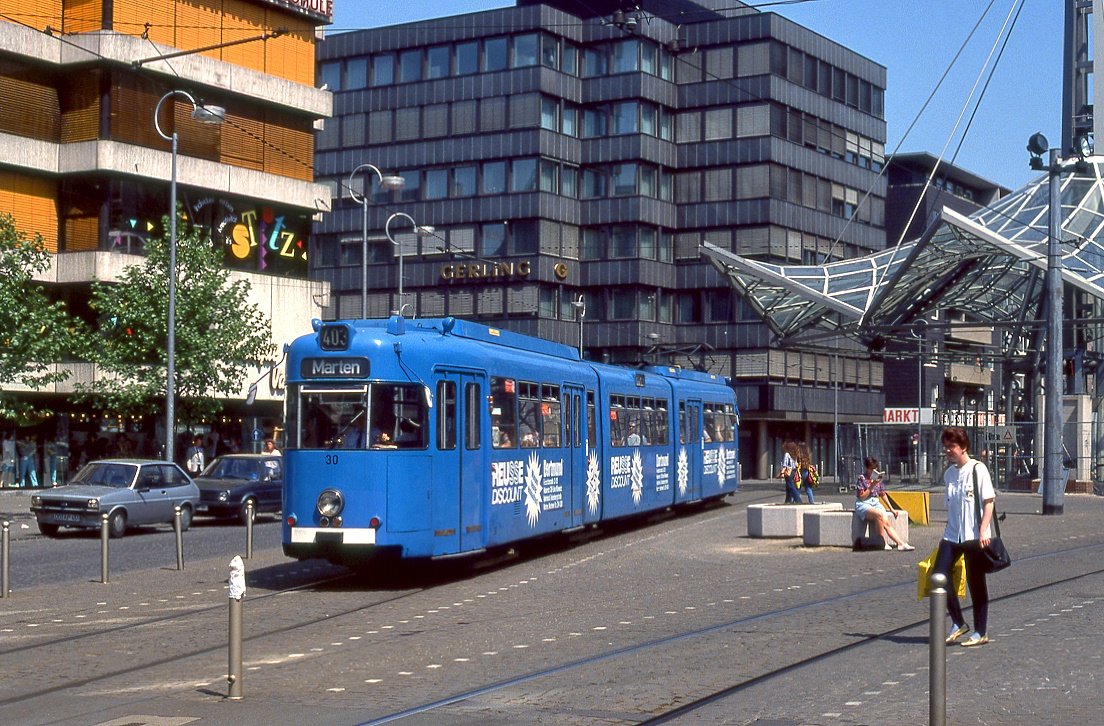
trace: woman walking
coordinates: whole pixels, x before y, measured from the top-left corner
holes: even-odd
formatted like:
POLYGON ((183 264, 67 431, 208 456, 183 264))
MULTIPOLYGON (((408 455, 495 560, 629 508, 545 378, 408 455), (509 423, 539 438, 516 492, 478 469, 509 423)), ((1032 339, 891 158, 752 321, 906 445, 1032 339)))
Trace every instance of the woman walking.
POLYGON ((810 451, 807 444, 802 442, 797 444, 797 462, 798 480, 797 484, 798 488, 798 500, 800 503, 800 491, 803 489, 806 493, 809 504, 816 504, 813 492, 812 464, 810 451))
POLYGON ((780 473, 784 481, 786 494, 784 504, 800 504, 800 494, 797 488, 798 475, 797 466, 798 445, 792 440, 785 440, 782 446, 783 454, 780 473))
POLYGON ((948 591, 947 606, 952 622, 946 640, 948 644, 956 642, 965 635, 970 634, 961 644, 966 647, 978 646, 990 642, 987 635, 988 595, 984 559, 981 550, 990 543, 991 536, 990 525, 994 516, 995 492, 989 470, 984 464, 971 458, 969 454, 969 438, 962 428, 947 428, 942 435, 944 453, 950 464, 944 475, 947 525, 940 543, 933 571, 949 578, 952 565, 961 554, 965 557, 966 577, 974 612, 974 628, 972 633, 966 624, 957 594, 953 588, 948 591), (975 484, 978 494, 975 500, 975 484), (977 515, 980 508, 980 523, 977 515))

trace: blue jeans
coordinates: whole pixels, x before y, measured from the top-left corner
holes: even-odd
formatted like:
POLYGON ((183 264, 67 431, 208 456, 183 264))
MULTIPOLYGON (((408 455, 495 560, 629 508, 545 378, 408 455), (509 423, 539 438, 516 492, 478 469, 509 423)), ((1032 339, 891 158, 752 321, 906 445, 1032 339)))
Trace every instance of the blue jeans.
POLYGON ((784 503, 788 504, 793 503, 801 503, 800 493, 796 486, 796 476, 792 474, 785 478, 786 497, 784 503))
MULTIPOLYGON (((983 635, 987 633, 987 620, 989 600, 986 579, 979 541, 975 540, 957 543, 941 539, 933 571, 946 575, 949 584, 951 567, 961 553, 965 557, 966 577, 974 612, 974 630, 983 635)), ((947 608, 954 625, 966 624, 955 587, 948 584, 947 608)))

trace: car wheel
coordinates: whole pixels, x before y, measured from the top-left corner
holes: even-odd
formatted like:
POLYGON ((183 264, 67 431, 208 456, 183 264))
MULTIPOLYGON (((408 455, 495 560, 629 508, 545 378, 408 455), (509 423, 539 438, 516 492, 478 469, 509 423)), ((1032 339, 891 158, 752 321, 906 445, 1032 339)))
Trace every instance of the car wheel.
POLYGON ((52 538, 57 536, 59 531, 60 526, 56 524, 50 524, 39 521, 37 524, 39 532, 43 535, 52 538))
POLYGON ((187 531, 189 528, 193 518, 193 514, 191 506, 186 504, 180 507, 181 513, 180 519, 181 521, 181 531, 187 531))
POLYGON ((249 520, 249 511, 248 504, 252 502, 252 517, 254 522, 256 521, 257 511, 257 505, 255 500, 251 499, 247 499, 242 504, 239 515, 239 518, 242 524, 248 524, 249 520))
POLYGON ((111 538, 119 538, 124 535, 127 527, 127 519, 125 511, 121 510, 116 510, 109 515, 108 524, 109 534, 111 538))

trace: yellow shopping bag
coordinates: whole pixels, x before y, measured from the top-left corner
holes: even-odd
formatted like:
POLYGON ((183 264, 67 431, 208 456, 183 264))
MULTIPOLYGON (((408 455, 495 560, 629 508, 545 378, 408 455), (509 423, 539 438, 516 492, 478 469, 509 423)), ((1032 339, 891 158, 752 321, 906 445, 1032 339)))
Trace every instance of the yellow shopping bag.
MULTIPOLYGON (((929 555, 917 564, 919 573, 918 580, 918 600, 928 597, 931 585, 930 579, 938 552, 938 546, 929 555)), ((966 594, 966 584, 964 556, 960 555, 953 565, 951 575, 952 585, 959 598, 964 598, 966 594)))

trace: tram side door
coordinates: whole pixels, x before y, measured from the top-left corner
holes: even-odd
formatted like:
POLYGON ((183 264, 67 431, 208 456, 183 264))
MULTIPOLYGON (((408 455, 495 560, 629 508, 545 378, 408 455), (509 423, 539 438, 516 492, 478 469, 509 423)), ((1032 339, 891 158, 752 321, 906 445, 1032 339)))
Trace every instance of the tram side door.
POLYGON ((583 525, 586 506, 585 494, 587 465, 587 442, 583 404, 585 397, 584 390, 581 386, 563 385, 564 410, 563 415, 564 424, 565 480, 569 485, 564 493, 565 505, 569 515, 568 520, 570 527, 583 525))
POLYGON ((702 494, 701 484, 703 464, 703 454, 701 420, 702 405, 700 400, 679 401, 680 433, 680 447, 685 449, 687 462, 688 488, 685 499, 692 501, 700 499, 702 494))
POLYGON ((435 445, 437 461, 435 468, 438 474, 434 483, 434 511, 435 549, 442 554, 475 550, 484 547, 485 503, 481 494, 485 475, 483 443, 483 420, 487 389, 485 375, 479 372, 459 371, 444 371, 437 384, 436 413, 437 428, 435 445))

